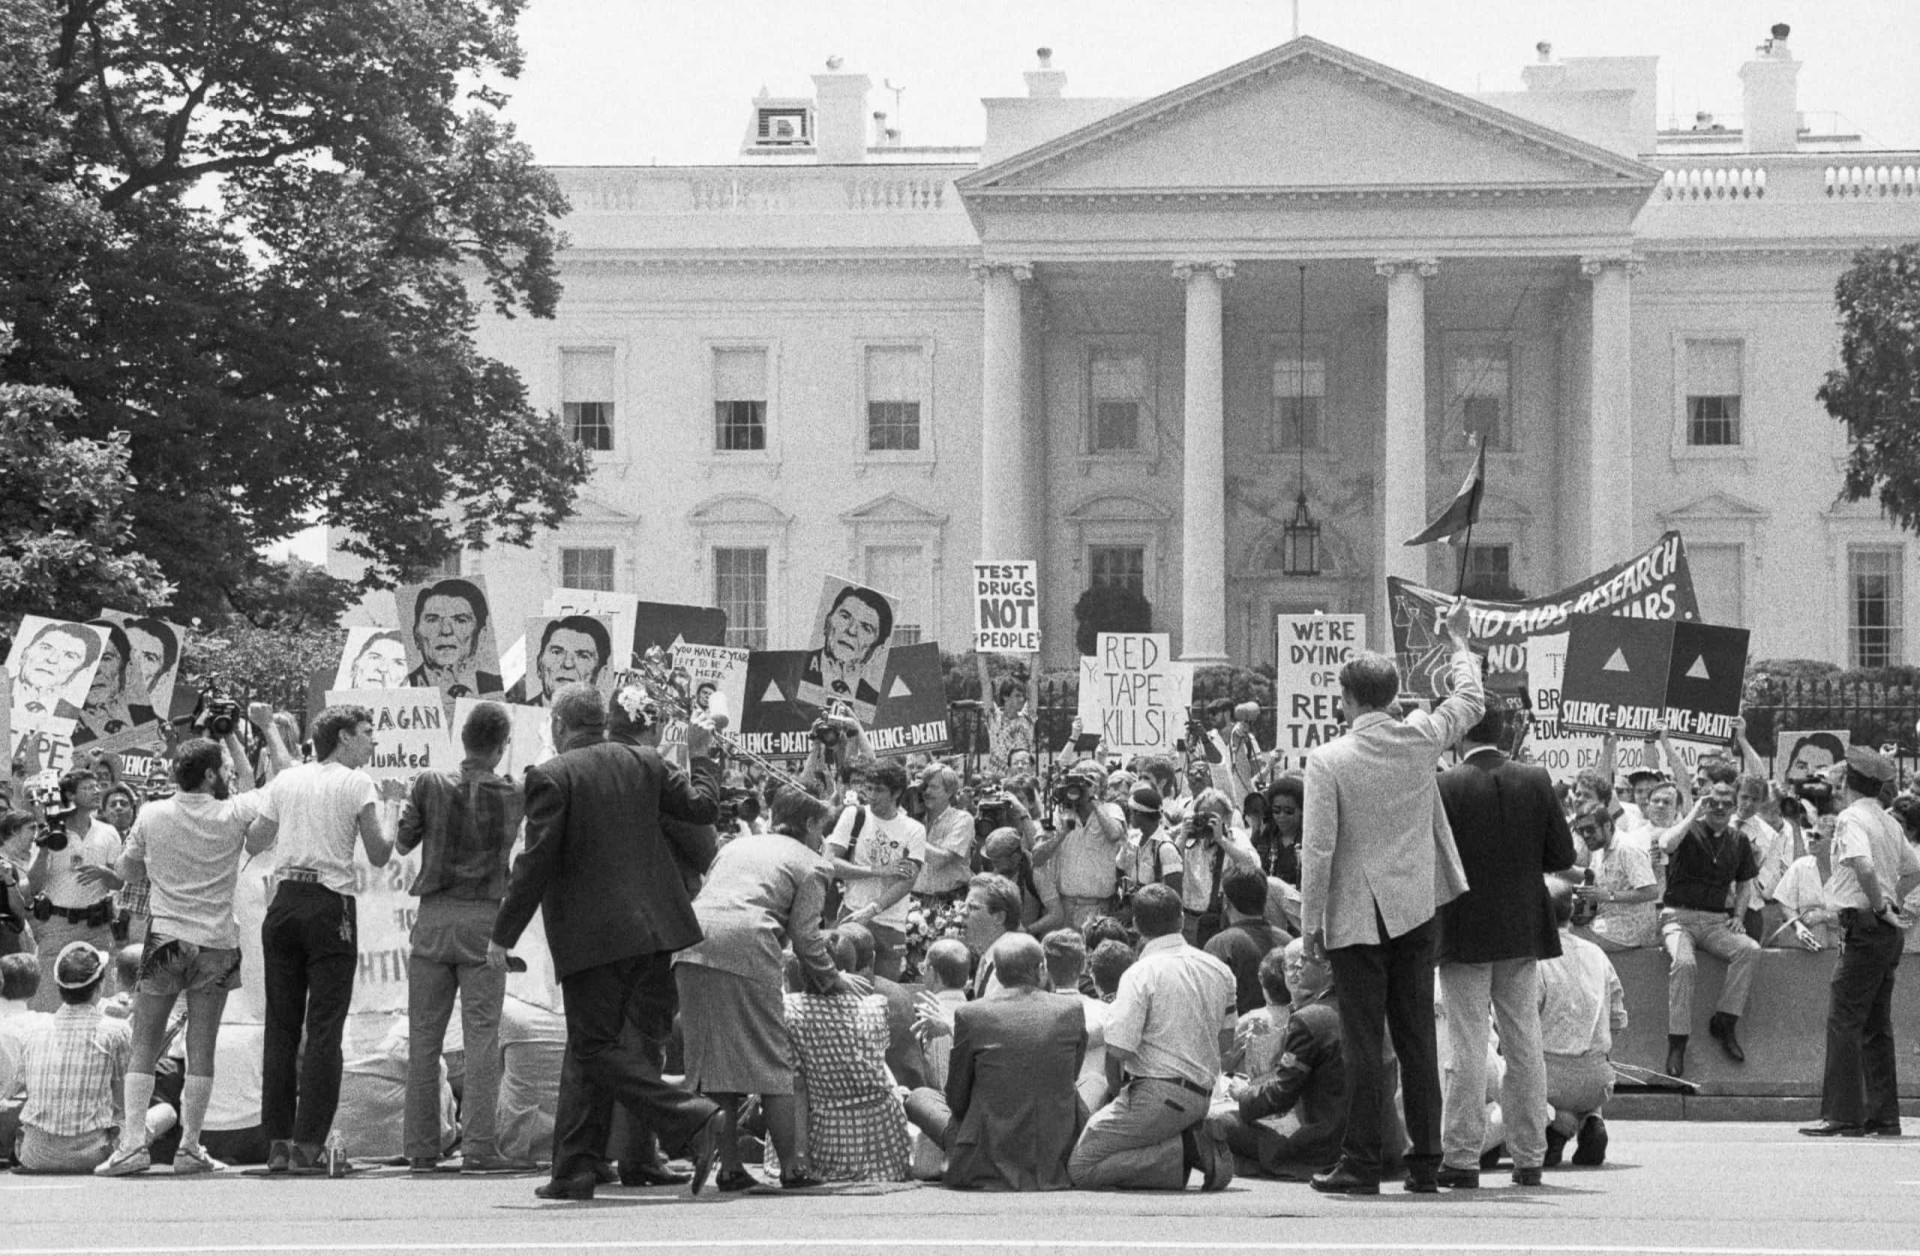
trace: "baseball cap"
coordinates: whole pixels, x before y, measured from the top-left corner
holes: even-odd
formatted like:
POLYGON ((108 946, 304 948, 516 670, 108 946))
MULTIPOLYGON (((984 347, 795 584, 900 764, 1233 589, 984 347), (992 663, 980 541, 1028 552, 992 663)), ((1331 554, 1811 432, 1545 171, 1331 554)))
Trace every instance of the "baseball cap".
POLYGON ((98 980, 109 962, 108 954, 84 941, 75 941, 67 944, 58 955, 55 966, 56 983, 59 988, 72 990, 83 989, 98 980))
POLYGON ((1876 781, 1884 782, 1893 780, 1897 774, 1894 764, 1876 750, 1865 746, 1852 746, 1847 750, 1846 761, 1849 770, 1876 781))
POLYGON ((1131 792, 1128 802, 1129 810, 1142 813, 1159 813, 1163 807, 1163 800, 1159 792, 1151 785, 1139 784, 1131 792))

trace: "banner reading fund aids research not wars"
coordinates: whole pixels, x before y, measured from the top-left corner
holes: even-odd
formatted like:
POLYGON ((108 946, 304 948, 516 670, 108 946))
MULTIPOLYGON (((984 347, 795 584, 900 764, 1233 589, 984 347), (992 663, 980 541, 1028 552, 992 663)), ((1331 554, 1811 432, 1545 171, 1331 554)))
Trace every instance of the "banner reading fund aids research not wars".
MULTIPOLYGON (((1486 656, 1488 675, 1526 676, 1527 643, 1533 637, 1564 632, 1574 614, 1620 615, 1643 619, 1698 622, 1697 601, 1680 533, 1668 531, 1651 549, 1551 595, 1515 603, 1469 598, 1472 644, 1486 656)), ((1397 578, 1388 578, 1388 600, 1394 648, 1407 694, 1432 699, 1450 693, 1449 664, 1451 648, 1442 624, 1454 598, 1447 593, 1397 578)))

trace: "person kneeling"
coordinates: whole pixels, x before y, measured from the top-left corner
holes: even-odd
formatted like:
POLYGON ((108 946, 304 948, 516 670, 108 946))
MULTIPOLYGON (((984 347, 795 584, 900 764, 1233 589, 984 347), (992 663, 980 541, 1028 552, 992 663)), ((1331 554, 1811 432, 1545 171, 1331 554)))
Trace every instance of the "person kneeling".
POLYGON ((1540 1019, 1551 1120, 1546 1131, 1545 1168, 1558 1167, 1567 1141, 1578 1138, 1572 1163, 1583 1166, 1603 1164, 1608 1137, 1600 1110, 1613 1091, 1614 1073, 1609 1058, 1613 1034, 1628 1027, 1623 989, 1611 962, 1602 949, 1570 932, 1575 892, 1569 883, 1552 877, 1550 884, 1555 917, 1562 934, 1562 956, 1539 963, 1541 991, 1540 1019))
POLYGON ((952 1188, 982 1187, 1020 1191, 1069 1189, 1068 1161, 1086 1118, 1075 1085, 1088 1039, 1080 996, 1048 993, 1041 988, 1044 953, 1041 943, 1029 935, 1009 932, 993 944, 990 956, 1001 989, 986 998, 956 1007, 945 1093, 921 1087, 908 1098, 908 1118, 948 1153, 943 1181, 952 1188))

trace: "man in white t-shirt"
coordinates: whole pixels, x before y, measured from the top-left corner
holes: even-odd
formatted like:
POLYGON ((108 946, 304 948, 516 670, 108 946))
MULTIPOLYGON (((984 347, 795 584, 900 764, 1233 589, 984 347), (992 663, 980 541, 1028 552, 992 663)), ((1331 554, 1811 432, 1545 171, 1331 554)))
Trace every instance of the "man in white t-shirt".
MULTIPOLYGON (((258 853, 272 843, 275 824, 261 815, 263 795, 249 789, 252 774, 241 759, 233 773, 219 744, 196 738, 181 746, 172 769, 179 792, 169 799, 149 803, 135 821, 118 868, 123 879, 150 883, 151 922, 133 998, 133 1048, 124 1083, 124 1113, 147 1112, 170 1013, 182 993, 187 999, 187 1070, 182 1093, 182 1140, 173 1166, 176 1176, 222 1168, 201 1146, 200 1137, 212 1093, 217 1039, 226 997, 241 981, 240 936, 234 913, 234 895, 242 853, 258 853), (230 774, 237 774, 241 793, 230 797, 230 774)), ((128 1116, 114 1154, 94 1171, 98 1176, 126 1176, 151 1167, 147 1125, 128 1116)), ((253 704, 255 723, 270 726, 272 712, 263 704, 253 704)))
POLYGON ((123 848, 119 831, 95 815, 103 791, 91 768, 80 768, 61 775, 58 786, 64 814, 51 841, 37 840, 27 879, 33 898, 32 913, 42 975, 41 988, 31 1004, 34 1011, 53 1012, 62 1006, 54 970, 57 957, 70 942, 81 941, 110 954, 114 946, 112 922, 116 913, 112 893, 122 886, 114 869, 123 848))
MULTIPOLYGON (((384 867, 393 851, 393 818, 379 802, 396 801, 406 792, 398 780, 377 785, 362 769, 372 759, 376 745, 371 712, 357 705, 323 709, 309 729, 316 759, 278 774, 265 791, 263 817, 277 823, 277 886, 262 928, 266 1002, 261 1123, 270 1142, 269 1172, 323 1172, 322 1154, 338 1103, 343 1062, 341 1044, 358 962, 354 846, 357 837, 373 867, 384 867)), ((270 725, 262 734, 277 741, 279 735, 270 725)))
POLYGON ((908 896, 926 860, 925 828, 899 808, 907 783, 906 772, 897 761, 883 761, 866 770, 859 788, 863 806, 845 808, 827 842, 834 875, 846 884, 842 907, 847 921, 863 924, 874 934, 877 946, 875 972, 896 981, 902 972, 909 908, 908 896))

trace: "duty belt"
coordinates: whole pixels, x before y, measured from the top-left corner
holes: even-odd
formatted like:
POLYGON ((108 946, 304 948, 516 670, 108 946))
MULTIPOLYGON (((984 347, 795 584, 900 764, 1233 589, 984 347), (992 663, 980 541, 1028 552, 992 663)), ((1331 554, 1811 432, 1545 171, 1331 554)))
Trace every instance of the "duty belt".
POLYGON ((57 917, 72 924, 96 927, 111 923, 114 916, 113 901, 109 896, 87 906, 75 908, 66 908, 55 905, 43 895, 37 898, 32 908, 32 913, 36 919, 43 922, 57 917))
POLYGON ((280 880, 305 884, 320 884, 322 879, 320 872, 311 868, 292 866, 280 869, 280 880))

